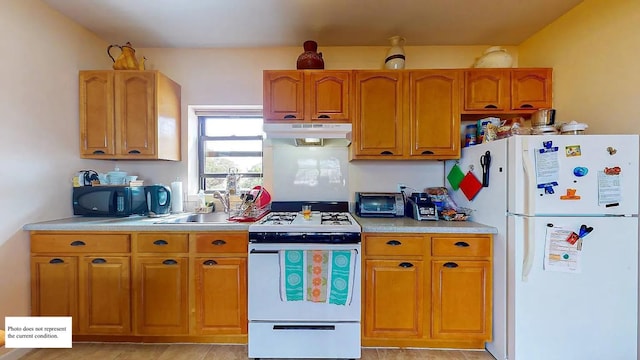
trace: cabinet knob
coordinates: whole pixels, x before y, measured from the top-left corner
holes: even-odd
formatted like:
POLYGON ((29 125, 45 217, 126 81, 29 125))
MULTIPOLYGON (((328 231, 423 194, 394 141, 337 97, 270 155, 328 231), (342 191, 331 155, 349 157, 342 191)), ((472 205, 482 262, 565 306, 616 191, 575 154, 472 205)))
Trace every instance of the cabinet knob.
POLYGON ((402 244, 400 241, 396 240, 390 240, 385 244, 392 246, 398 246, 402 244))
POLYGON ((295 119, 296 117, 295 115, 289 114, 290 115, 285 115, 284 118, 287 119, 293 119, 291 118, 295 119))
POLYGON ((155 241, 154 240, 153 244, 159 246, 163 246, 168 245, 168 242, 166 240, 160 239, 155 241))
POLYGON ((454 245, 458 247, 468 247, 470 246, 467 242, 461 241, 457 242, 454 245))
POLYGON ((383 151, 379 154, 382 155, 393 155, 393 152, 389 151, 383 151))
POLYGON ((72 242, 71 241, 70 246, 85 246, 86 244, 85 242, 80 240, 77 240, 72 242))
POLYGON ((57 264, 64 263, 64 260, 59 258, 54 258, 49 261, 50 264, 57 264))
POLYGON ((217 246, 221 246, 226 244, 226 241, 219 239, 212 241, 211 244, 217 246))
POLYGON ((167 265, 176 265, 177 263, 177 261, 172 259, 167 259, 162 262, 162 264, 167 265))
POLYGON ((488 109, 495 109, 499 108, 495 105, 491 104, 487 105, 483 108, 488 109))
POLYGON ((448 262, 444 264, 443 263, 443 267, 450 268, 457 268, 458 266, 459 265, 454 262, 448 262))
POLYGON ((214 260, 207 260, 203 262, 203 265, 210 266, 215 265, 218 263, 214 260))
POLYGON ((103 264, 107 262, 105 259, 101 258, 95 258, 97 259, 93 259, 92 262, 94 264, 103 264))
POLYGON ((412 263, 407 262, 403 262, 398 265, 399 266, 403 268, 410 268, 414 266, 412 263))

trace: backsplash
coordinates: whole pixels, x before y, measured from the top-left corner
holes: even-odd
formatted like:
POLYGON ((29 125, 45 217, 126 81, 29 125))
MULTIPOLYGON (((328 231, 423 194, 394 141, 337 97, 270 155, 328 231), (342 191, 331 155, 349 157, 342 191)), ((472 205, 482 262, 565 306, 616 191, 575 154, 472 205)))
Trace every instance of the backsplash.
POLYGON ((269 155, 265 156, 265 175, 272 177, 272 199, 278 201, 348 201, 353 202, 357 191, 375 192, 396 192, 398 183, 404 183, 409 191, 422 191, 425 187, 444 186, 444 161, 348 161, 348 147, 298 147, 276 143, 266 151, 269 155))

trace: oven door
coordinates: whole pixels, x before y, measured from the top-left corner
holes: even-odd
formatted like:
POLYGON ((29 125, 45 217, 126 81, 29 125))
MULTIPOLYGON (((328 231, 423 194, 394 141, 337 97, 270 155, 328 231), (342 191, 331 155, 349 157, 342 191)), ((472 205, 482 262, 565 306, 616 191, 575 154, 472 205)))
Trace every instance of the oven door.
POLYGON ((360 321, 361 313, 361 244, 302 244, 298 243, 282 244, 272 244, 250 243, 248 261, 248 317, 250 321, 360 321), (351 299, 348 299, 345 305, 339 305, 306 301, 286 301, 281 298, 280 269, 280 254, 281 250, 356 250, 356 264, 353 275, 351 299))

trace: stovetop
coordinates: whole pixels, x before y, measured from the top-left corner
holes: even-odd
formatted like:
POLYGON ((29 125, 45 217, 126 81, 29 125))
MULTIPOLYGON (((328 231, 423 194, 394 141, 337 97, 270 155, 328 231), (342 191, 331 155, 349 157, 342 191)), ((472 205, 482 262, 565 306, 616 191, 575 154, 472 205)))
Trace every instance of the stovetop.
POLYGON ((257 222, 249 226, 249 232, 293 232, 324 233, 331 232, 335 233, 358 232, 362 229, 349 212, 330 212, 312 211, 310 219, 305 219, 301 212, 271 212, 257 222))

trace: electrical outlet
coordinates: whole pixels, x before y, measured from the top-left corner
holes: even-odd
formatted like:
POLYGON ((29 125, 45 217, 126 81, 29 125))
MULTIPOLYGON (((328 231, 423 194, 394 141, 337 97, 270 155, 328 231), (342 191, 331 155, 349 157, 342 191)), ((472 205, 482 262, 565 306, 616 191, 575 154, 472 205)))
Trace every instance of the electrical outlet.
POLYGON ((406 189, 406 185, 402 183, 397 183, 397 192, 401 193, 406 189))

